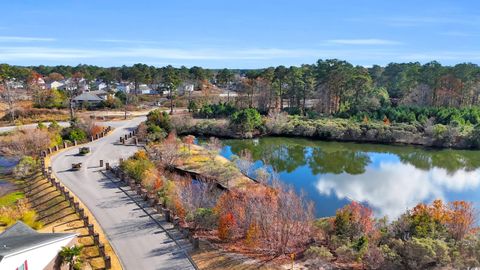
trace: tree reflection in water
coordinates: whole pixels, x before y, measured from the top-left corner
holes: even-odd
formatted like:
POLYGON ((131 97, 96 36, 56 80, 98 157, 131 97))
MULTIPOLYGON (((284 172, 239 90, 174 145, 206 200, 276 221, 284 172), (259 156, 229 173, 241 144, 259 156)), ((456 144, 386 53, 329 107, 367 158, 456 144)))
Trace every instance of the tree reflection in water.
MULTIPOLYGON (((254 160, 270 166, 285 180, 299 188, 306 190, 317 205, 332 203, 332 194, 340 201, 351 199, 369 204, 375 211, 377 215, 387 215, 391 218, 422 201, 427 202, 436 198, 441 198, 448 201, 449 196, 456 199, 473 200, 479 200, 473 191, 479 188, 480 183, 480 153, 476 151, 427 149, 418 147, 315 141, 305 139, 272 137, 249 140, 224 140, 224 155, 238 154, 245 149, 250 151, 254 160)), ((335 213, 333 208, 330 212, 317 211, 317 215, 327 215, 335 213)))

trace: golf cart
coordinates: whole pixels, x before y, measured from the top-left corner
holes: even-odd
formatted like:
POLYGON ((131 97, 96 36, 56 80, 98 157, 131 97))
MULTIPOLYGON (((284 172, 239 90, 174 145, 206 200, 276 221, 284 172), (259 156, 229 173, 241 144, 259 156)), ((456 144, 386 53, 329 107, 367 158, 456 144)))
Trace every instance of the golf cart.
POLYGON ((80 170, 82 166, 82 165, 81 161, 80 163, 72 163, 71 170, 76 171, 80 170))
POLYGON ((88 155, 86 154, 90 153, 90 148, 88 147, 83 147, 79 148, 79 155, 88 155))

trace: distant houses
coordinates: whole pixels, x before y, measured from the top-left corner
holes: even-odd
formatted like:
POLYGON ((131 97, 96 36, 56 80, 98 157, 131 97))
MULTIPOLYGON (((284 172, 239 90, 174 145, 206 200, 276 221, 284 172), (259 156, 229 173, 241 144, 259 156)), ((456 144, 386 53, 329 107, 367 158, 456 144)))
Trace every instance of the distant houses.
MULTIPOLYGON (((122 102, 111 97, 117 92, 121 92, 132 95, 160 95, 167 98, 170 98, 170 89, 162 82, 140 83, 136 84, 130 81, 105 81, 99 78, 90 79, 75 77, 51 76, 43 76, 39 75, 32 81, 19 81, 13 78, 7 82, 11 89, 16 91, 16 96, 18 99, 31 100, 34 87, 30 88, 32 83, 36 84, 35 93, 39 94, 38 87, 41 89, 58 90, 65 93, 67 97, 74 95, 72 100, 76 107, 90 108, 106 106, 111 107, 120 107, 122 102)), ((179 96, 187 95, 189 96, 197 90, 203 89, 201 87, 197 87, 190 81, 185 81, 178 86, 175 94, 179 96)), ((231 91, 229 94, 225 93, 220 96, 236 96, 231 91)), ((53 95, 53 93, 47 93, 45 94, 53 95)))
POLYGON ((0 234, 0 269, 11 270, 28 270, 57 269, 58 265, 57 256, 62 247, 73 245, 77 235, 73 233, 39 233, 29 227, 20 221, 19 221, 0 234))
POLYGON ((78 79, 69 78, 64 80, 58 81, 52 81, 47 84, 46 83, 46 88, 51 89, 64 90, 71 91, 75 90, 84 91, 88 91, 90 88, 87 81, 86 80, 82 78, 78 79))

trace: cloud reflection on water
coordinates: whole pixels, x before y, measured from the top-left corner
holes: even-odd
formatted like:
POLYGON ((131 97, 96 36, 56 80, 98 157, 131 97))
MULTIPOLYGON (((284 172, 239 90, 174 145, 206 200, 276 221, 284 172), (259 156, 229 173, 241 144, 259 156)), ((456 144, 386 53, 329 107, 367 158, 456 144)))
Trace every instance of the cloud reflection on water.
POLYGON ((323 174, 318 177, 316 187, 320 194, 325 195, 334 195, 340 199, 349 199, 365 203, 372 207, 377 217, 388 216, 390 220, 394 219, 406 210, 411 208, 420 202, 427 202, 437 198, 445 200, 447 193, 465 191, 480 187, 480 170, 468 171, 461 169, 453 173, 441 168, 433 168, 429 171, 416 168, 412 165, 398 162, 380 162, 379 166, 372 167, 368 167, 365 173, 358 175, 351 175, 346 173, 338 174, 323 174))

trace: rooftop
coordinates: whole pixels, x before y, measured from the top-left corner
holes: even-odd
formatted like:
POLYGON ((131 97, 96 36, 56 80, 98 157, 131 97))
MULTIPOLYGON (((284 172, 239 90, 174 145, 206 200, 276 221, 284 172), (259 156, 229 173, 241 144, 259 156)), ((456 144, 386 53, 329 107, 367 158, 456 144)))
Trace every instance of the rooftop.
POLYGON ((74 98, 73 100, 76 101, 103 101, 102 99, 95 94, 93 94, 90 92, 85 92, 80 95, 74 98))
POLYGON ((35 248, 40 246, 45 245, 61 240, 68 238, 72 238, 76 235, 73 233, 39 233, 32 229, 21 221, 19 221, 13 225, 0 234, 0 261, 7 256, 13 255, 22 251, 35 248))

